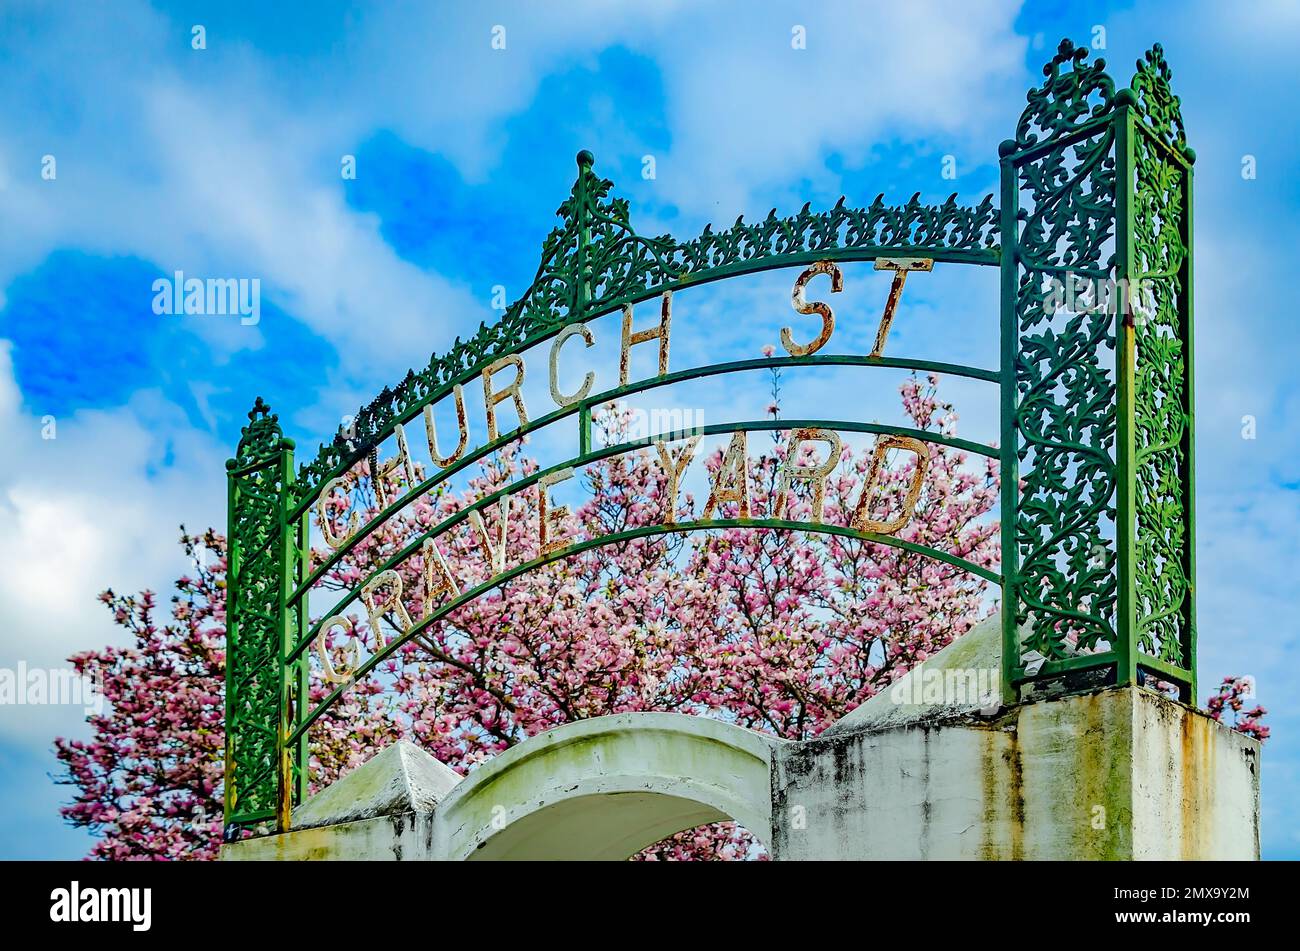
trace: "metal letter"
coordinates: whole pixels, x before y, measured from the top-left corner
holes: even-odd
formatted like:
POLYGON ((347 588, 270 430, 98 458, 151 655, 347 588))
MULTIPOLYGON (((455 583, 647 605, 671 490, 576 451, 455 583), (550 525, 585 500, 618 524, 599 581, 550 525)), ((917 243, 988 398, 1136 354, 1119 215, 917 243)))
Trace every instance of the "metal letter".
POLYGON ((498 434, 495 407, 508 397, 512 397, 519 419, 519 427, 527 426, 528 418, 520 388, 525 372, 523 358, 517 354, 507 354, 483 369, 482 375, 489 442, 497 440, 498 434), (492 375, 509 365, 513 365, 518 372, 514 381, 496 393, 492 392, 492 375))
POLYGON ((623 310, 621 347, 619 373, 619 386, 627 386, 629 379, 631 346, 643 343, 657 338, 659 342, 658 367, 658 376, 666 375, 668 371, 672 291, 665 291, 661 298, 661 320, 657 327, 632 333, 633 308, 630 304, 624 305, 623 310))
POLYGON ((574 335, 581 335, 588 349, 594 345, 594 339, 589 329, 583 324, 576 323, 565 326, 557 335, 552 345, 550 353, 550 374, 549 379, 551 395, 556 404, 561 407, 574 404, 585 398, 594 384, 595 376, 592 371, 587 373, 579 390, 571 396, 566 396, 560 393, 558 385, 558 360, 560 348, 567 339, 574 335))
POLYGON ((552 509, 548 496, 550 488, 556 484, 573 478, 575 470, 571 467, 542 476, 538 481, 539 489, 539 532, 541 555, 546 556, 563 549, 567 543, 562 540, 552 540, 554 530, 558 528, 561 521, 569 515, 568 506, 557 506, 552 509))
POLYGON ((835 431, 818 428, 799 428, 791 431, 787 447, 787 452, 779 473, 774 518, 783 519, 787 509, 787 498, 795 480, 810 482, 812 488, 812 520, 820 523, 823 519, 826 479, 838 463, 842 453, 842 441, 835 431), (830 446, 826 461, 814 465, 802 465, 797 462, 803 441, 822 441, 830 446))
POLYGON ((451 456, 444 457, 439 454, 432 410, 432 405, 426 405, 423 410, 430 456, 433 462, 441 468, 447 468, 461 458, 468 444, 468 424, 462 384, 454 384, 453 393, 459 429, 459 442, 456 449, 451 456))
POLYGON ((734 433, 716 475, 702 515, 702 520, 708 521, 719 504, 733 501, 739 504, 737 518, 746 519, 750 517, 750 501, 747 458, 747 434, 743 429, 734 433), (729 472, 735 485, 727 482, 729 472))
POLYGON ((334 683, 345 683, 350 679, 359 661, 360 651, 353 624, 350 618, 342 615, 336 615, 326 620, 319 631, 316 641, 317 650, 322 664, 322 673, 325 680, 334 683), (342 671, 337 670, 326 646, 326 636, 334 627, 343 627, 351 640, 349 647, 349 659, 346 669, 342 671))
POLYGON ((799 314, 819 314, 822 319, 822 328, 818 337, 807 345, 794 344, 791 327, 783 327, 780 333, 781 343, 791 356, 799 357, 810 355, 820 349, 829 341, 834 329, 834 314, 832 308, 824 302, 806 302, 804 289, 812 277, 818 274, 829 274, 832 282, 831 291, 837 293, 843 291, 843 275, 841 269, 832 261, 818 261, 800 274, 794 285, 792 293, 792 305, 799 314))
POLYGON ((904 258, 888 259, 882 258, 875 261, 875 270, 892 270, 896 272, 894 276, 879 327, 874 347, 869 356, 882 357, 886 340, 897 306, 902 294, 907 275, 911 270, 924 271, 932 271, 934 260, 926 258, 904 258))
POLYGON ((318 497, 316 505, 319 525, 323 539, 330 548, 336 550, 346 544, 358 530, 360 526, 360 514, 354 510, 349 516, 346 533, 342 538, 334 536, 332 523, 326 512, 325 504, 335 487, 341 484, 346 484, 347 476, 340 476, 327 482, 318 497))
POLYGON ((675 458, 664 441, 656 441, 655 445, 662 468, 667 476, 666 497, 663 524, 676 524, 676 507, 681 477, 692 460, 701 438, 699 435, 687 439, 675 458))
POLYGON ((434 598, 440 595, 449 594, 454 598, 459 596, 460 592, 455 580, 443 556, 432 538, 426 538, 422 546, 422 553, 424 560, 423 578, 425 591, 423 606, 425 620, 434 612, 434 598))
POLYGON ((893 534, 905 527, 913 516, 930 459, 929 447, 923 442, 912 437, 885 435, 877 440, 866 480, 854 512, 851 527, 858 532, 876 532, 882 534, 893 534), (887 521, 874 520, 869 517, 871 494, 879 477, 885 454, 891 448, 907 450, 917 454, 917 463, 912 480, 903 502, 901 515, 887 521))
POLYGON ((484 518, 477 508, 469 513, 468 520, 472 529, 477 536, 493 574, 499 574, 505 571, 505 563, 509 508, 509 496, 503 496, 498 503, 500 516, 499 523, 498 543, 493 546, 484 518))
POLYGON ((406 634, 414 625, 402 599, 403 585, 401 576, 395 569, 388 569, 381 572, 362 588, 361 598, 367 610, 368 618, 376 640, 376 650, 383 648, 387 642, 382 632, 381 621, 390 610, 396 614, 399 623, 394 625, 401 634, 406 634), (381 604, 375 602, 375 591, 386 583, 393 586, 381 604))
POLYGON ((403 469, 409 490, 419 484, 414 464, 411 458, 403 424, 396 423, 394 429, 399 455, 376 466, 372 472, 372 482, 380 509, 386 507, 389 503, 385 486, 388 475, 399 467, 403 469))

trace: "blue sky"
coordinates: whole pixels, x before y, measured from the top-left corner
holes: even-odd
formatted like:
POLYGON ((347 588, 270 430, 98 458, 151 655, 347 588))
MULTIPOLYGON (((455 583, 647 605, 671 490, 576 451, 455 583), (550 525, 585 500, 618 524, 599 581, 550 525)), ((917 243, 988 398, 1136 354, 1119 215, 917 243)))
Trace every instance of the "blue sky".
MULTIPOLYGON (((1275 731, 1264 754, 1264 848, 1267 856, 1300 858, 1300 828, 1287 806, 1300 789, 1300 678, 1294 580, 1300 557, 1300 390, 1293 365, 1300 336, 1284 297, 1300 213, 1295 157, 1300 13, 1292 2, 1258 2, 1226 14, 1210 0, 1136 3, 709 3, 486 3, 310 4, 305 14, 272 4, 6 4, 0 18, 0 440, 8 448, 0 472, 0 665, 56 666, 72 651, 120 638, 94 597, 101 588, 165 590, 184 567, 174 528, 224 524, 224 464, 255 394, 265 396, 308 452, 362 402, 488 319, 495 285, 514 297, 533 275, 540 243, 573 179, 575 151, 589 147, 645 232, 694 236, 706 223, 849 200, 942 198, 955 189, 972 203, 996 188, 996 153, 1061 36, 1097 41, 1121 85, 1151 42, 1165 43, 1196 162, 1200 668, 1206 685, 1227 673, 1254 674, 1275 731), (261 322, 154 315, 151 282, 178 269, 194 275, 260 279, 261 322), (790 49, 793 25, 806 27, 807 50, 790 49), (340 177, 342 156, 356 156, 356 180, 340 177), (957 181, 940 177, 946 155, 956 157, 957 181), (191 48, 193 25, 206 27, 206 49, 191 48), (1241 438, 1244 415, 1256 417, 1257 439, 1241 438), (46 416, 58 421, 57 440, 40 439, 46 416), (55 180, 40 177, 44 155, 57 160, 55 180), (645 155, 655 156, 656 178, 640 176, 645 155), (505 26, 506 49, 491 48, 496 25, 505 26), (1254 156, 1256 177, 1242 177, 1244 157, 1254 156)), ((50 738, 77 730, 77 710, 0 711, 0 857, 78 857, 87 838, 59 823, 50 738)), ((997 289, 963 273, 907 291, 945 334, 900 336, 920 356, 988 364, 995 359, 987 308, 997 289)), ((732 343, 749 356, 773 339, 784 311, 750 332, 732 327, 732 343)), ((963 401, 955 398, 976 429, 992 411, 963 401)))

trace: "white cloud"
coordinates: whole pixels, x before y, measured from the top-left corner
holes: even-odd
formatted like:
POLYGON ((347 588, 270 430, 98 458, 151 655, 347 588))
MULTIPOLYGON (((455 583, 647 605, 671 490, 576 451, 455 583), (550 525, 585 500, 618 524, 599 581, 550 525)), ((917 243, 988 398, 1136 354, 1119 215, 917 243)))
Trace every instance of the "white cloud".
MULTIPOLYGON (((347 44, 320 53, 320 85, 212 29, 206 51, 188 49, 189 29, 140 3, 42 23, 0 82, 0 94, 29 107, 0 120, 0 289, 62 245, 103 254, 132 254, 193 276, 261 277, 264 303, 278 304, 365 365, 367 378, 390 378, 490 313, 454 275, 435 275, 406 263, 383 240, 377 218, 346 206, 338 161, 377 129, 391 128, 411 143, 450 157, 470 180, 487 175, 506 140, 501 123, 529 106, 545 74, 593 61, 593 51, 620 44, 652 58, 662 74, 672 146, 659 162, 661 194, 699 218, 746 208, 754 195, 808 176, 836 188, 821 159, 828 149, 860 157, 894 129, 971 143, 971 163, 991 160, 998 134, 988 135, 990 115, 1008 125, 1007 95, 1019 85, 1021 41, 1013 32, 1014 2, 938 8, 928 4, 870 8, 844 1, 798 12, 808 31, 808 49, 790 49, 792 11, 783 5, 671 4, 611 6, 591 0, 558 17, 534 4, 451 11, 417 4, 378 7, 354 24, 347 44), (48 152, 59 161, 56 181, 41 180, 39 159, 48 152), (494 26, 506 29, 507 49, 491 49, 494 26)), ((260 346, 269 328, 241 333, 204 330, 218 350, 260 346)), ((637 134, 626 116, 591 131, 621 140, 637 134)))
MULTIPOLYGON (((411 364, 411 354, 427 354, 429 340, 485 306, 456 282, 422 270, 400 259, 380 234, 377 218, 347 208, 339 175, 339 154, 326 150, 335 125, 322 102, 298 113, 292 104, 267 95, 260 69, 240 56, 205 50, 186 65, 139 53, 154 48, 168 34, 154 13, 130 9, 112 12, 112 25, 97 21, 103 10, 64 22, 6 83, 11 91, 33 94, 29 73, 40 73, 76 37, 91 43, 98 55, 81 59, 86 67, 48 72, 46 96, 84 97, 111 116, 79 116, 69 129, 26 128, 20 114, 0 122, 8 142, 0 153, 4 200, 0 207, 0 287, 62 245, 97 253, 137 255, 157 265, 162 273, 183 269, 189 276, 261 278, 263 305, 276 304, 375 371, 395 375, 411 364), (47 152, 57 159, 57 179, 42 180, 38 156, 47 152), (223 84, 211 84, 198 57, 229 71, 223 84), (96 31, 110 31, 115 42, 107 48, 96 31)), ((258 331, 210 336, 218 348, 258 346, 268 328, 258 331)), ((140 288, 142 313, 152 301, 151 288, 140 288)))
MULTIPOLYGON (((180 412, 149 391, 139 393, 128 407, 110 412, 85 412, 56 420, 55 439, 42 439, 42 419, 24 412, 13 377, 9 343, 0 340, 0 439, 13 463, 0 473, 0 667, 12 670, 22 661, 30 668, 63 669, 70 653, 125 640, 96 596, 108 586, 123 594, 153 588, 166 612, 174 580, 187 569, 183 554, 174 542, 182 517, 193 531, 224 523, 224 450, 202 434, 188 429, 180 412)), ((79 732, 82 710, 68 706, 0 707, 0 737, 45 748, 58 732, 79 732)))
MULTIPOLYGON (((663 63, 672 137, 671 154, 659 167, 682 170, 664 177, 674 196, 694 208, 748 208, 754 189, 775 184, 784 188, 806 177, 837 187, 823 165, 828 151, 842 151, 850 161, 861 161, 874 145, 900 135, 924 148, 932 136, 953 140, 967 148, 960 165, 995 162, 997 141, 1010 135, 1022 98, 1024 40, 1013 33, 1018 2, 963 4, 910 3, 870 5, 842 1, 798 8, 768 4, 740 17, 733 6, 715 6, 703 17, 693 16, 690 29, 667 29, 654 50, 663 63), (807 48, 791 49, 791 29, 794 24, 806 26, 807 48)), ((937 156, 934 167, 935 191, 945 189, 937 156)))
MULTIPOLYGON (((648 72, 643 86, 650 95, 661 78, 671 148, 657 159, 659 193, 694 216, 712 217, 719 207, 730 216, 749 208, 756 193, 811 177, 832 189, 838 186, 823 164, 829 149, 861 162, 876 143, 900 133, 923 141, 936 133, 966 147, 962 165, 996 162, 996 143, 1010 134, 1023 98, 1023 40, 1013 30, 1019 0, 960 3, 863 4, 850 0, 793 6, 782 3, 671 3, 611 5, 594 1, 567 5, 564 18, 537 4, 500 4, 486 10, 394 4, 362 23, 349 63, 351 82, 337 89, 344 111, 397 132, 410 143, 448 156, 471 181, 486 178, 507 139, 498 128, 503 120, 529 106, 545 73, 595 63, 594 51, 620 45, 651 59, 660 76, 648 72), (491 29, 498 24, 506 29, 507 49, 491 48, 491 29), (792 28, 805 28, 806 49, 792 49, 792 28)), ((633 117, 607 116, 589 132, 593 139, 633 147, 633 117)), ((550 103, 556 112, 583 103, 550 103)), ((945 188, 935 159, 936 191, 945 188)))

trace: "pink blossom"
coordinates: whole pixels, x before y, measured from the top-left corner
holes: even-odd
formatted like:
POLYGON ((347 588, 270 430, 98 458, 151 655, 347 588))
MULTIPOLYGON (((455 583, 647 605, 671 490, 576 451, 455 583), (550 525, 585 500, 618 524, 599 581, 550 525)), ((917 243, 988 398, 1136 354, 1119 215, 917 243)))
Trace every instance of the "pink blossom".
MULTIPOLYGON (((310 733, 312 788, 320 789, 397 739, 409 737, 462 774, 541 730, 576 719, 623 711, 664 710, 717 717, 791 740, 814 737, 989 611, 987 582, 892 546, 809 532, 732 529, 688 535, 659 535, 583 552, 506 582, 429 628, 425 645, 408 644, 322 716, 310 733)), ((72 659, 78 670, 102 674, 109 710, 91 721, 91 740, 57 740, 57 753, 74 796, 62 815, 99 836, 90 854, 97 858, 213 858, 220 830, 224 745, 225 539, 212 531, 180 539, 192 563, 206 566, 182 579, 167 610, 160 613, 153 594, 100 596, 134 644, 84 652, 72 659)), ((997 569, 997 470, 934 443, 930 468, 916 513, 900 536, 997 569)), ((464 492, 449 492, 403 509, 326 573, 312 610, 321 612, 414 536, 538 467, 514 446, 480 467, 464 492)), ((591 492, 561 528, 568 539, 594 538, 662 520, 667 480, 652 451, 593 462, 579 476, 591 492)), ((752 857, 761 851, 752 837, 732 822, 681 833, 645 851, 643 858, 752 857)), ((956 417, 930 382, 912 377, 899 388, 911 426, 933 432, 956 426, 956 417)), ((842 525, 852 516, 870 453, 848 454, 826 488, 825 518, 842 525)), ((517 493, 507 531, 511 559, 522 562, 538 556, 536 486, 517 493)), ((491 577, 492 570, 465 523, 442 538, 467 588, 491 577)), ((760 456, 752 440, 749 476, 753 505, 762 513, 773 503, 784 438, 760 456)), ((876 514, 898 510, 911 479, 911 458, 887 466, 871 503, 876 514)), ((419 558, 398 565, 412 618, 423 614, 419 558)), ((807 486, 793 491, 788 519, 808 519, 807 486)), ((699 516, 701 504, 681 493, 681 520, 699 516)), ((613 431, 628 423, 609 410, 597 422, 613 431)), ((353 620, 366 643, 375 640, 363 613, 353 620)), ((313 677, 311 703, 324 699, 327 685, 313 677)), ((716 471, 721 452, 700 455, 716 471)))

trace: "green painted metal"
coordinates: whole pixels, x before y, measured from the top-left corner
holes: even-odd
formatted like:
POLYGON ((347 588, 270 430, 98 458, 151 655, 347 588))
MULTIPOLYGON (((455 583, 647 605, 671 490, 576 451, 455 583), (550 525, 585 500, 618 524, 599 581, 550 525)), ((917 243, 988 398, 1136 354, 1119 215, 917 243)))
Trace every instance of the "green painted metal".
MULTIPOLYGON (((421 619, 403 636, 392 640, 358 667, 350 682, 362 679, 402 647, 461 607, 508 581, 560 560, 592 549, 647 537, 712 529, 748 528, 821 533, 868 541, 898 548, 938 560, 996 583, 1000 581, 1000 575, 957 557, 887 535, 858 532, 840 525, 771 519, 714 519, 644 526, 575 543, 560 551, 519 564, 446 602, 427 617, 421 619)), ((349 687, 349 683, 335 688, 300 721, 296 732, 289 737, 290 742, 296 741, 349 687)))
POLYGON ((451 395, 454 385, 471 381, 497 357, 527 349, 550 338, 570 323, 586 322, 664 293, 740 275, 823 260, 862 261, 885 257, 928 257, 935 261, 998 265, 997 212, 989 196, 972 209, 958 205, 954 196, 938 207, 922 205, 916 195, 904 206, 886 206, 881 196, 867 209, 846 208, 843 198, 828 212, 812 213, 807 205, 793 217, 778 218, 774 210, 764 221, 748 224, 740 217, 729 230, 715 232, 710 225, 699 237, 683 243, 668 235, 650 238, 636 234, 630 225, 627 200, 608 198, 613 183, 594 175, 590 153, 579 153, 579 175, 569 199, 557 210, 563 222, 543 243, 542 262, 531 286, 494 325, 482 325, 471 341, 456 340, 450 350, 361 408, 347 434, 340 432, 331 444, 322 446, 314 462, 301 467, 291 490, 296 514, 310 505, 321 485, 346 472, 393 432, 396 424, 413 420, 425 406, 451 395))
MULTIPOLYGON (((417 553, 425 539, 438 537, 463 522, 475 511, 484 512, 506 497, 520 492, 552 474, 653 446, 657 435, 604 446, 517 479, 498 491, 484 495, 426 531, 415 536, 402 548, 381 562, 336 602, 292 649, 287 656, 292 659, 301 655, 319 633, 322 621, 337 614, 356 600, 359 591, 382 572, 398 565, 417 553)), ((880 435, 899 435, 939 444, 992 458, 998 458, 997 449, 957 437, 905 427, 849 421, 782 419, 719 424, 692 429, 691 435, 723 435, 735 432, 785 431, 805 427, 823 427, 838 431, 880 435)), ((942 561, 946 561, 998 584, 1002 583, 1002 576, 960 559, 954 561, 943 551, 925 546, 898 543, 903 547, 942 561)), ((423 483, 367 524, 371 530, 386 522, 399 508, 431 491, 423 483)), ((837 526, 817 526, 811 530, 875 541, 882 537, 874 533, 859 533, 837 526)), ((364 526, 352 538, 349 544, 324 561, 325 566, 334 564, 363 538, 364 526)), ((746 524, 762 527, 762 520, 745 520, 746 524)), ((305 596, 310 587, 302 587, 294 596, 305 596)), ((573 554, 582 549, 572 545, 566 552, 573 554)))
MULTIPOLYGON (((1132 513, 1136 482, 1133 464, 1135 453, 1134 419, 1135 383, 1134 369, 1136 357, 1134 327, 1133 300, 1124 300, 1124 311, 1117 316, 1114 331, 1116 338, 1116 522, 1118 583, 1117 587, 1116 646, 1119 657, 1116 679, 1125 684, 1137 680, 1137 647, 1135 639, 1125 633, 1135 630, 1136 568, 1137 553, 1135 543, 1136 519, 1125 514, 1132 513)), ((1116 234, 1115 274, 1120 281, 1131 279, 1134 273, 1135 251, 1133 247, 1133 176, 1123 171, 1133 168, 1134 117, 1131 103, 1118 96, 1114 120, 1117 169, 1115 188, 1116 234)))
POLYGON ((1132 237, 1134 281, 1142 281, 1143 308, 1132 326, 1135 342, 1133 431, 1134 435, 1135 597, 1134 636, 1141 663, 1165 679, 1183 684, 1184 692, 1195 697, 1194 508, 1194 476, 1191 264, 1192 152, 1187 145, 1177 97, 1171 93, 1169 69, 1159 46, 1147 54, 1132 82, 1134 139, 1132 237))
MULTIPOLYGON (((434 490, 461 471, 526 436, 546 428, 576 413, 579 417, 579 452, 577 457, 548 471, 557 471, 568 465, 581 466, 610 454, 593 455, 591 447, 592 410, 601 405, 681 382, 741 371, 806 366, 877 366, 948 374, 995 382, 999 374, 974 367, 936 362, 855 355, 815 355, 799 358, 771 358, 744 360, 693 368, 656 377, 608 390, 539 417, 466 454, 458 461, 436 473, 378 512, 375 518, 361 526, 352 538, 353 545, 365 538, 401 510, 434 490)), ((990 447, 966 440, 953 440, 913 430, 876 427, 863 432, 890 432, 943 443, 984 455, 990 455, 990 447)), ((348 553, 350 545, 324 558, 293 593, 289 601, 294 604, 348 553)), ((813 421, 792 425, 787 421, 776 427, 765 421, 752 427, 759 429, 788 429, 798 425, 819 425, 813 421)), ((648 440, 626 445, 624 451, 649 445, 648 440)), ((532 483, 535 479, 514 483, 520 489, 532 483)), ((720 431, 732 432, 738 426, 732 425, 720 431)))
POLYGON ((1141 682, 1149 677, 1172 684, 1186 701, 1194 694, 1192 578, 1190 291, 1190 152, 1160 46, 1140 62, 1131 89, 1117 90, 1102 61, 1088 64, 1086 51, 1066 41, 1046 68, 1044 85, 1031 92, 1015 138, 1003 143, 1003 406, 1002 511, 1004 538, 1004 618, 1004 682, 1012 699, 1028 684, 1067 674, 1066 686, 1141 682), (1078 279, 1107 291, 1063 307, 1052 293, 1078 279))
POLYGON ((1000 440, 999 445, 1005 449, 1000 456, 1001 563, 1003 570, 1002 597, 1002 662, 1001 681, 1005 699, 1012 703, 1016 701, 1013 676, 1019 670, 1020 651, 1019 632, 1020 612, 1009 608, 1018 606, 1017 570, 1018 554, 1014 514, 1019 504, 1020 486, 1017 420, 1018 392, 1016 378, 1019 332, 1017 300, 1018 276, 1021 264, 1016 240, 1020 195, 1019 175, 1014 158, 1018 143, 1009 139, 1000 146, 1000 167, 1001 205, 1000 234, 1011 235, 1013 239, 1003 243, 1000 265, 1000 440))
POLYGON ((293 475, 293 442, 283 437, 276 415, 259 399, 250 414, 235 457, 227 462, 229 493, 227 592, 227 635, 225 811, 227 822, 252 823, 283 816, 286 799, 291 795, 286 767, 290 752, 285 743, 289 730, 289 668, 284 659, 294 613, 285 606, 298 559, 292 532, 286 531, 287 486, 293 475))
MULTIPOLYGON (((231 823, 288 822, 290 808, 306 795, 308 728, 356 681, 462 605, 519 575, 600 545, 677 532, 733 528, 823 532, 903 548, 1002 585, 1004 686, 1011 700, 1030 697, 1047 681, 1069 689, 1151 678, 1174 685, 1189 700, 1195 688, 1191 153, 1160 46, 1148 53, 1129 89, 1117 89, 1102 63, 1065 40, 1028 99, 1014 136, 1000 147, 1001 204, 923 206, 916 195, 904 206, 835 207, 706 231, 690 241, 636 234, 625 201, 611 196, 612 183, 594 175, 592 154, 580 152, 578 177, 544 246, 536 278, 504 315, 360 409, 353 424, 294 473, 292 444, 259 398, 229 466, 229 513, 226 817, 231 823), (846 527, 765 519, 708 521, 652 526, 581 542, 508 570, 449 602, 361 664, 350 680, 308 709, 310 649, 321 624, 308 616, 308 592, 339 559, 390 518, 464 469, 530 433, 576 415, 577 456, 491 494, 409 542, 362 581, 416 553, 421 543, 550 473, 645 448, 650 438, 593 448, 592 409, 610 401, 690 380, 732 372, 831 366, 894 368, 959 375, 1000 385, 1002 450, 934 433, 849 421, 769 420, 704 427, 699 434, 823 427, 849 432, 908 435, 1001 460, 1002 574, 938 550, 846 527), (569 324, 585 322, 662 294, 739 275, 819 261, 868 261, 886 255, 1001 268, 1001 364, 997 371, 939 362, 851 354, 735 361, 678 371, 585 397, 474 450, 392 502, 336 552, 311 569, 309 511, 323 486, 371 455, 382 441, 500 357, 548 340, 569 324), (1054 299, 1064 285, 1081 281, 1125 289, 1118 306, 1054 299)), ((340 612, 358 597, 359 584, 320 618, 340 612)))
POLYGON ((1065 284, 1110 280, 1116 216, 1113 108, 1114 85, 1101 63, 1085 64, 1087 53, 1066 41, 1046 68, 1044 85, 1030 92, 1014 139, 1002 144, 1004 191, 1014 191, 1017 201, 1014 230, 1003 232, 1004 262, 1004 395, 1003 532, 1010 558, 1002 564, 1007 583, 1004 616, 1004 682, 1012 692, 1034 661, 1050 662, 1114 645, 1117 583, 1113 527, 1116 468, 1114 454, 1117 388, 1105 358, 1114 347, 1114 316, 1105 308, 1052 309, 1051 302, 1065 284), (1007 461, 1017 459, 1019 481, 1007 461))

